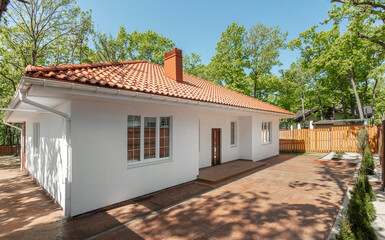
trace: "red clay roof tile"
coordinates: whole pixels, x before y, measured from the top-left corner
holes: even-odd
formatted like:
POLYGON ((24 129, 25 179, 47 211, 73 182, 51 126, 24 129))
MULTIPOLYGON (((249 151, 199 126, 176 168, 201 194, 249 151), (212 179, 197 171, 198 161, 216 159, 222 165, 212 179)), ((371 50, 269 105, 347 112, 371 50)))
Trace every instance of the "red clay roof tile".
POLYGON ((143 61, 124 61, 120 62, 111 62, 69 65, 47 66, 34 66, 28 65, 25 69, 25 76, 31 76, 37 78, 43 78, 53 80, 64 80, 116 88, 180 98, 214 103, 250 109, 287 114, 294 115, 292 112, 239 93, 199 78, 188 74, 184 73, 183 78, 183 84, 178 82, 165 76, 163 66, 143 61))

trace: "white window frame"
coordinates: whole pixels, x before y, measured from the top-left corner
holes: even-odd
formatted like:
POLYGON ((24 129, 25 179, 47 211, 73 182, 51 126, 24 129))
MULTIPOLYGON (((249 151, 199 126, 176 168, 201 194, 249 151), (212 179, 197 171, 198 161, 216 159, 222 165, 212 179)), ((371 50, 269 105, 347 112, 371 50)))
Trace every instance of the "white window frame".
POLYGON ((35 156, 39 156, 40 152, 40 123, 33 122, 33 139, 32 137, 33 154, 35 156))
MULTIPOLYGON (((128 168, 134 168, 144 166, 172 161, 173 137, 173 118, 174 117, 165 115, 153 116, 134 114, 130 114, 126 115, 140 116, 141 117, 140 142, 140 160, 138 161, 128 161, 127 169, 128 168), (156 139, 155 158, 145 159, 144 158, 144 119, 146 118, 149 117, 156 118, 156 139), (168 117, 170 118, 169 141, 169 155, 168 157, 160 158, 160 118, 162 117, 168 117)), ((127 154, 127 150, 126 149, 126 154, 127 154)), ((126 156, 126 161, 127 159, 127 155, 126 156)))
POLYGON ((262 122, 261 134, 261 138, 262 144, 270 144, 272 141, 272 122, 270 121, 268 122, 262 122))
POLYGON ((230 124, 230 146, 232 147, 236 147, 237 145, 237 122, 235 121, 231 121, 230 124), (234 141, 232 144, 232 136, 234 136, 234 141), (234 126, 232 129, 232 124, 234 124, 234 126), (234 132, 231 131, 233 130, 234 132))

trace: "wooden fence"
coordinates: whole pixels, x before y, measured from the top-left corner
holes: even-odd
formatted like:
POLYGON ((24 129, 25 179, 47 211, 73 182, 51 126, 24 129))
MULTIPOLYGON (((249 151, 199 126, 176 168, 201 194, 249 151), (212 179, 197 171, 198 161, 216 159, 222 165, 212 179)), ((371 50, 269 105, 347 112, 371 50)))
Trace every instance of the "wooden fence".
POLYGON ((0 145, 0 156, 16 154, 19 154, 20 152, 20 145, 0 145))
MULTIPOLYGON (((347 152, 358 152, 357 137, 360 127, 330 127, 332 128, 316 129, 305 129, 283 130, 279 131, 279 136, 280 152, 330 152, 334 151, 347 152)), ((372 152, 377 152, 378 147, 377 134, 377 126, 363 127, 369 132, 369 141, 372 152)))

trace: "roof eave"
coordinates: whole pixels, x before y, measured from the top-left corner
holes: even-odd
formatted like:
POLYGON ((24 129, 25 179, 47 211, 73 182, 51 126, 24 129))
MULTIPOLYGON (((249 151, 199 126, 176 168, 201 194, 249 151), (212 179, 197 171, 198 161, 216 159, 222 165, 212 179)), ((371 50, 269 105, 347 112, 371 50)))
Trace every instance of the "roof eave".
MULTIPOLYGON (((42 78, 38 78, 23 76, 19 88, 28 88, 33 85, 43 87, 51 88, 62 89, 68 92, 69 90, 74 94, 76 90, 79 93, 83 92, 86 93, 94 93, 101 97, 103 94, 113 96, 117 96, 133 98, 150 99, 156 101, 164 101, 179 104, 189 104, 204 107, 212 107, 245 112, 249 112, 269 114, 278 116, 281 118, 292 118, 294 114, 285 113, 270 111, 245 108, 227 105, 208 102, 173 97, 148 93, 144 93, 140 92, 121 89, 102 87, 94 85, 82 84, 71 82, 60 81, 42 78)), ((16 91, 13 99, 17 102, 18 96, 17 98, 18 91, 16 91)), ((9 108, 16 105, 12 101, 9 108)))

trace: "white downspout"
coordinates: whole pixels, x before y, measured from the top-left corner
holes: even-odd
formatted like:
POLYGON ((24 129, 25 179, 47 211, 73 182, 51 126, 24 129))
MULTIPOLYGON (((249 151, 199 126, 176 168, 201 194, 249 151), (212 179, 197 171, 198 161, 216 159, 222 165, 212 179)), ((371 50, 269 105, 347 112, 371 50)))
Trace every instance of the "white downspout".
POLYGON ((71 194, 72 172, 72 159, 71 136, 70 138, 71 130, 71 120, 69 115, 65 113, 33 101, 26 98, 26 90, 20 90, 20 101, 22 102, 47 111, 60 116, 65 119, 65 138, 67 146, 67 160, 64 165, 65 173, 64 175, 65 177, 64 181, 65 185, 65 194, 64 213, 64 217, 71 217, 71 194))
POLYGON ((18 127, 7 122, 3 119, 3 123, 6 125, 16 129, 20 131, 22 131, 22 129, 18 127))

